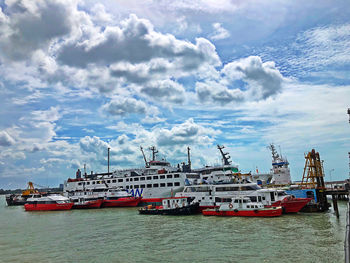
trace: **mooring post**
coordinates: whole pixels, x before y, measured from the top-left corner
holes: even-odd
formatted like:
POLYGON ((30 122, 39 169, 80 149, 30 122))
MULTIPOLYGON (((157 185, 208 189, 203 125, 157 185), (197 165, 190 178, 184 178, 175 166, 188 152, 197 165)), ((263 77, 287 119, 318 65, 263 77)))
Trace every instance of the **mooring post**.
POLYGON ((337 200, 337 195, 334 195, 333 193, 332 198, 333 204, 333 208, 337 218, 339 218, 339 214, 337 200))

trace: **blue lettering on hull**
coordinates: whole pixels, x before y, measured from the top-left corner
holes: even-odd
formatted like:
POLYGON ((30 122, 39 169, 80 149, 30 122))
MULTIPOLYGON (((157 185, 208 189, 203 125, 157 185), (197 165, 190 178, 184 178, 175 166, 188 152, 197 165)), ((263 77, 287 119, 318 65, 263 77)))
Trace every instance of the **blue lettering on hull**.
POLYGON ((135 192, 134 189, 131 189, 127 192, 129 193, 134 197, 142 197, 143 191, 143 189, 137 189, 139 188, 135 189, 135 192))

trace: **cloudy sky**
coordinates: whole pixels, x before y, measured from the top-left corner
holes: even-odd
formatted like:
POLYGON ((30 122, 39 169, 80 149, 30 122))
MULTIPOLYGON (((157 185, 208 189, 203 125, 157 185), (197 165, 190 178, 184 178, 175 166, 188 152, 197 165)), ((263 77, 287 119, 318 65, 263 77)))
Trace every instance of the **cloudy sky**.
POLYGON ((88 171, 106 172, 107 168, 107 148, 111 147, 111 167, 115 169, 143 166, 143 160, 138 146, 157 146, 162 156, 175 165, 186 160, 186 147, 191 146, 193 166, 198 167, 220 163, 220 157, 216 148, 217 144, 225 145, 233 160, 243 172, 254 171, 257 166, 260 172, 267 172, 271 165, 271 157, 266 145, 274 142, 291 163, 292 180, 301 180, 304 166, 304 153, 316 148, 324 162, 327 181, 332 168, 332 179, 346 179, 349 174, 347 153, 350 149, 350 127, 346 110, 350 105, 350 6, 348 1, 283 1, 229 0, 171 1, 133 0, 125 1, 23 0, 0 0, 0 188, 9 189, 25 186, 30 179, 40 185, 57 186, 86 164, 88 171))

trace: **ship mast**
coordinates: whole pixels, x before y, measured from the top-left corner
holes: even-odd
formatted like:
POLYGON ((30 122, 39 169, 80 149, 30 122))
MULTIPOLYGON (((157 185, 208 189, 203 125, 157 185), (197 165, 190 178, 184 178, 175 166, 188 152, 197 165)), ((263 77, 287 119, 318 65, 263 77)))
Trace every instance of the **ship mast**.
POLYGON ((225 148, 224 146, 217 145, 218 148, 222 156, 224 163, 224 165, 230 165, 231 163, 231 161, 229 161, 230 157, 228 154, 230 153, 225 153, 221 150, 225 148))
POLYGON ((149 148, 152 152, 152 161, 155 161, 156 159, 156 154, 159 152, 157 151, 155 146, 153 146, 149 148))
POLYGON ((190 147, 187 147, 188 162, 189 170, 191 170, 191 166, 190 153, 190 147))
POLYGON ((279 157, 279 156, 275 148, 274 144, 271 143, 268 147, 271 151, 272 155, 273 162, 276 162, 279 157))

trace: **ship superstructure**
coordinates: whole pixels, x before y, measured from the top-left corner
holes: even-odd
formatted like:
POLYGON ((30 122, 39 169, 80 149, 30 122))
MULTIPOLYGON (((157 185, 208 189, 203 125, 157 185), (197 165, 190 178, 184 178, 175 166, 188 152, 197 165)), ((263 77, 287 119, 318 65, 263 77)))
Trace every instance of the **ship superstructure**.
POLYGON ((70 192, 81 191, 105 192, 109 189, 117 188, 121 188, 126 190, 134 196, 142 196, 142 202, 159 202, 163 198, 174 196, 176 192, 181 192, 185 186, 185 182, 191 182, 199 179, 199 175, 183 169, 187 165, 183 164, 182 169, 179 164, 178 167, 173 167, 165 160, 157 160, 157 151, 155 147, 151 147, 152 154, 152 158, 149 162, 145 157, 142 147, 141 149, 145 162, 145 168, 135 169, 118 170, 111 173, 97 174, 88 175, 83 178, 69 179, 64 183, 64 193, 68 196, 70 192))

